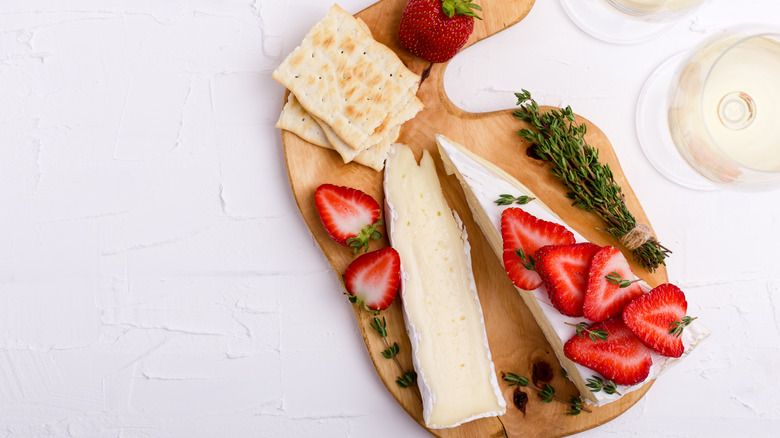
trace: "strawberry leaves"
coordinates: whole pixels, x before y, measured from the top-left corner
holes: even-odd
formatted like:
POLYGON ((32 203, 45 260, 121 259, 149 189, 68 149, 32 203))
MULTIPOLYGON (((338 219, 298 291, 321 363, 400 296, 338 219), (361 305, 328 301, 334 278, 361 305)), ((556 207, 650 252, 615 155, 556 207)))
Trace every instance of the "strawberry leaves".
POLYGON ((384 222, 380 219, 375 222, 374 224, 368 225, 359 232, 357 236, 349 238, 345 242, 347 246, 353 249, 353 254, 357 254, 362 249, 367 254, 370 240, 376 240, 381 239, 382 235, 377 229, 384 222))
POLYGON ((456 15, 462 15, 476 18, 482 20, 473 10, 482 11, 482 9, 479 5, 472 3, 472 0, 443 0, 442 7, 443 12, 450 18, 452 18, 456 15))

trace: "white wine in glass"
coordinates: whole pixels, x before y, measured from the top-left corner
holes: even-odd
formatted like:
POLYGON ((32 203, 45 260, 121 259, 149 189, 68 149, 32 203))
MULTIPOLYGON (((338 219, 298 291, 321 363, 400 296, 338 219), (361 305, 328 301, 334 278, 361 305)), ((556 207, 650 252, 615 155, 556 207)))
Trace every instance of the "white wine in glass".
MULTIPOLYGON (((637 111, 637 128, 642 146, 650 161, 664 174, 682 184, 692 188, 770 188, 780 183, 780 30, 764 31, 743 29, 721 33, 709 39, 691 52, 677 57, 673 64, 677 64, 668 82, 658 79, 665 74, 654 74, 641 93, 637 111), (653 114, 665 113, 672 146, 661 144, 663 134, 657 134, 663 121, 653 122, 653 114), (680 156, 696 175, 669 168, 680 156), (661 94, 666 94, 666 103, 658 102, 661 94), (671 150, 679 156, 665 156, 671 150)), ((659 69, 669 69, 674 66, 662 65, 659 69)))
POLYGON ((620 44, 631 44, 646 41, 653 38, 667 30, 678 20, 690 14, 709 0, 560 0, 563 7, 567 14, 577 26, 590 35, 604 41, 620 44))

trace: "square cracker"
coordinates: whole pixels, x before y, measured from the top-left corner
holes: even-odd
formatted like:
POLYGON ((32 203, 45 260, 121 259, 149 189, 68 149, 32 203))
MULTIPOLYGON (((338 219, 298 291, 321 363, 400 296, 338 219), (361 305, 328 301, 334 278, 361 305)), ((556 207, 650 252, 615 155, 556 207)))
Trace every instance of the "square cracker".
POLYGON ((332 148, 336 150, 342 157, 343 161, 346 163, 353 161, 366 165, 375 169, 380 170, 384 167, 384 162, 389 150, 389 146, 396 141, 400 133, 400 125, 390 129, 379 142, 362 151, 357 151, 351 148, 326 124, 315 117, 314 119, 319 123, 332 148))
POLYGON ((354 151, 341 140, 330 130, 329 134, 335 138, 333 144, 329 141, 325 131, 314 117, 308 114, 303 108, 292 93, 290 93, 276 127, 292 132, 304 140, 317 146, 337 151, 341 155, 344 162, 354 161, 378 171, 382 171, 391 143, 396 140, 400 131, 400 125, 386 140, 363 151, 354 151))
POLYGON ((421 78, 406 68, 396 54, 389 48, 375 41, 355 18, 335 4, 326 16, 309 31, 302 42, 273 73, 273 77, 294 93, 305 110, 331 127, 338 137, 355 150, 363 150, 377 143, 377 138, 385 131, 410 119, 423 107, 412 91, 421 78))
POLYGON ((275 128, 286 130, 294 133, 304 140, 318 146, 333 149, 319 123, 310 115, 305 110, 300 104, 292 93, 290 93, 281 113, 275 128))

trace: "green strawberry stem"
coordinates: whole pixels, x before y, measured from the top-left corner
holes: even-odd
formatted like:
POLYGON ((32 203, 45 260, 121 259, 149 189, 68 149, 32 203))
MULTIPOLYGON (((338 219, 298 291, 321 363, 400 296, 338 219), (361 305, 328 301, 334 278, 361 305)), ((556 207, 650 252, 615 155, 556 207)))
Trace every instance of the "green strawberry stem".
POLYGON ((375 229, 384 222, 380 219, 373 224, 363 228, 357 236, 347 239, 346 242, 349 247, 353 249, 353 254, 357 254, 362 248, 366 254, 369 248, 369 243, 371 239, 378 240, 383 236, 380 232, 375 229))
POLYGON ((442 0, 442 10, 449 18, 453 18, 456 15, 462 15, 475 18, 482 20, 473 10, 482 11, 482 8, 478 5, 472 3, 472 0, 442 0))

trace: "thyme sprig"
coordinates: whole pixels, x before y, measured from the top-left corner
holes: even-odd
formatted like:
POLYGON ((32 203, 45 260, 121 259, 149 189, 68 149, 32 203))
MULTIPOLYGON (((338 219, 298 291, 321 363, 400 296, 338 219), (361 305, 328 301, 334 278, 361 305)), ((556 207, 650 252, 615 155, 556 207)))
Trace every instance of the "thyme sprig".
MULTIPOLYGON (((634 229, 637 223, 625 204, 625 198, 620 187, 614 180, 613 174, 608 165, 599 163, 599 151, 585 141, 586 125, 576 123, 574 113, 569 106, 563 109, 555 109, 542 114, 537 102, 533 100, 529 91, 523 89, 521 93, 516 93, 518 108, 512 113, 516 118, 531 125, 531 129, 522 129, 517 133, 532 144, 529 154, 552 165, 552 173, 562 181, 568 191, 567 196, 573 200, 573 205, 586 211, 598 214, 607 224, 606 231, 616 239, 620 239, 634 229)), ((653 236, 633 251, 633 258, 652 273, 659 265, 665 265, 665 259, 671 252, 657 241, 653 236)))
POLYGON ((502 373, 504 381, 508 382, 509 386, 516 386, 529 387, 537 391, 541 400, 546 403, 550 403, 554 400, 570 406, 570 410, 569 415, 578 415, 582 411, 590 413, 593 411, 584 406, 579 398, 572 396, 572 401, 567 401, 560 398, 555 395, 555 388, 548 384, 545 384, 544 389, 539 387, 530 381, 527 377, 512 373, 502 373), (576 409, 578 413, 573 413, 576 409), (577 399, 578 403, 573 400, 577 399))
POLYGON ((524 268, 531 271, 535 271, 535 261, 531 255, 526 255, 522 248, 518 248, 514 253, 521 259, 521 263, 524 268))
POLYGON ((680 337, 685 327, 687 327, 694 320, 698 318, 696 317, 684 316, 681 320, 670 323, 670 329, 668 333, 673 335, 676 337, 680 337))
POLYGON ((397 385, 403 388, 407 388, 416 382, 417 376, 415 370, 405 370, 396 356, 397 356, 400 351, 400 347, 395 341, 391 347, 387 339, 388 334, 387 329, 387 323, 384 316, 381 320, 375 315, 369 324, 372 329, 383 339, 384 343, 387 348, 380 353, 387 359, 393 359, 401 371, 401 375, 396 380, 397 385))
POLYGON ((503 206, 515 204, 519 205, 523 205, 527 204, 536 199, 536 198, 525 195, 518 196, 516 197, 510 194, 501 194, 498 199, 494 201, 497 205, 503 206))
POLYGON ((604 341, 608 340, 609 333, 605 330, 600 329, 596 330, 590 330, 590 325, 585 322, 581 322, 577 324, 573 324, 565 321, 566 326, 567 324, 576 328, 576 334, 580 337, 584 339, 586 333, 590 339, 595 342, 598 341, 604 341))
POLYGON ((599 392, 602 390, 608 394, 615 394, 622 395, 617 389, 617 385, 611 380, 604 381, 601 377, 594 375, 590 378, 586 379, 586 386, 591 389, 591 392, 599 392))
POLYGON ((551 403, 555 398, 555 388, 549 384, 545 384, 542 390, 539 394, 540 399, 545 403, 551 403))
POLYGON ((623 279, 620 273, 614 271, 609 274, 605 276, 605 277, 609 283, 618 285, 620 289, 621 288, 627 288, 632 284, 641 280, 639 279, 631 280, 623 279))
POLYGON ((572 395, 570 399, 571 406, 570 411, 566 414, 573 416, 579 415, 582 411, 586 409, 583 404, 581 399, 579 397, 572 395))
POLYGON ((416 383, 417 375, 415 371, 409 370, 404 373, 396 379, 397 385, 403 388, 407 388, 411 386, 416 383))

